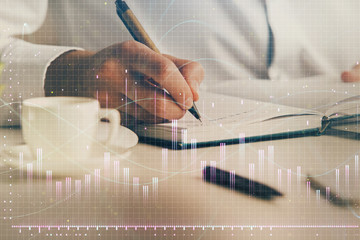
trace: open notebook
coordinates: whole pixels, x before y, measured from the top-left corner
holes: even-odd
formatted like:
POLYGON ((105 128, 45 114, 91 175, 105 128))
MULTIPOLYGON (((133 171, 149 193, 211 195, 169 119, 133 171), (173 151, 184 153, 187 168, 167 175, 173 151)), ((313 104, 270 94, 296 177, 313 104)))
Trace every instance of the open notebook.
POLYGON ((215 146, 221 143, 231 144, 299 137, 322 135, 332 126, 339 125, 343 123, 358 122, 360 111, 360 96, 349 98, 333 104, 328 107, 326 111, 321 112, 250 100, 209 93, 202 93, 200 100, 196 103, 202 117, 203 123, 201 123, 189 113, 186 113, 185 117, 179 120, 175 120, 170 123, 151 125, 150 124, 138 125, 133 129, 138 135, 141 141, 147 143, 175 149, 184 149, 194 147, 198 147, 215 146))

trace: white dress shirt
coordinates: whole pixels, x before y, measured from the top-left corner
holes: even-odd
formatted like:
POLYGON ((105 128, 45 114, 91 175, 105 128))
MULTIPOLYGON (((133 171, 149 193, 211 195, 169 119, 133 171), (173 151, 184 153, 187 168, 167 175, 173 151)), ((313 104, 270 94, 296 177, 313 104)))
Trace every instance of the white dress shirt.
MULTIPOLYGON (((293 0, 186 0, 179 1, 168 0, 138 0, 127 2, 161 51, 175 56, 201 62, 207 74, 203 85, 214 90, 226 81, 249 81, 249 79, 270 79, 275 82, 285 79, 289 80, 321 74, 340 75, 341 71, 351 68, 360 57, 360 33, 359 20, 360 4, 358 0, 330 0, 326 1, 312 0, 297 1, 293 0), (269 22, 273 35, 273 56, 270 67, 267 64, 269 49, 269 22)), ((82 0, 26 0, 6 0, 0 9, 0 45, 1 61, 5 64, 0 83, 6 87, 1 94, 0 115, 0 125, 13 125, 19 123, 19 102, 30 97, 43 96, 43 81, 47 68, 53 59, 68 50, 79 48, 98 50, 114 43, 132 39, 116 14, 114 1, 82 0), (36 31, 34 41, 54 45, 34 44, 20 40, 25 36, 36 31)))

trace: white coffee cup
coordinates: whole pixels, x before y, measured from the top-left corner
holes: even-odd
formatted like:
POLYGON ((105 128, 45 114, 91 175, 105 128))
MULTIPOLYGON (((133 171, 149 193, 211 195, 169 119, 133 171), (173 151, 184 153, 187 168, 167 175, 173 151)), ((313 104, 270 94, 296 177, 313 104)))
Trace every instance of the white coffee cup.
POLYGON ((90 157, 92 145, 96 142, 96 133, 101 119, 105 118, 109 120, 110 128, 109 134, 104 144, 108 144, 118 132, 120 125, 120 113, 115 109, 106 109, 100 108, 99 102, 95 99, 79 97, 39 97, 25 100, 22 104, 21 115, 21 121, 23 136, 26 143, 35 157, 38 153, 38 149, 42 149, 42 159, 62 159, 73 160, 86 159, 90 157))

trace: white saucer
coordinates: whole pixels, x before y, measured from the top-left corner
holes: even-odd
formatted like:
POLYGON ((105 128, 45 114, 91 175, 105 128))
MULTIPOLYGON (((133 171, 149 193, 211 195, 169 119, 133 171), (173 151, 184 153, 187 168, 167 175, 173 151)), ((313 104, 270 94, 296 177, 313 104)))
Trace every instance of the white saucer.
POLYGON ((108 133, 107 124, 100 124, 99 131, 99 139, 92 145, 90 158, 84 159, 80 155, 78 159, 68 159, 65 154, 60 154, 55 160, 54 158, 48 159, 44 156, 43 158, 39 159, 33 156, 27 145, 8 146, 1 152, 0 157, 3 163, 8 165, 15 169, 25 172, 32 170, 34 176, 38 174, 45 175, 47 171, 52 171, 52 176, 70 176, 88 174, 94 174, 95 169, 100 169, 101 173, 107 168, 113 169, 113 161, 120 161, 126 159, 130 156, 131 152, 129 149, 137 144, 138 140, 137 135, 130 130, 124 127, 120 127, 118 137, 112 140, 111 145, 105 145, 100 142, 107 137, 108 133), (20 157, 22 152, 22 162, 20 157))

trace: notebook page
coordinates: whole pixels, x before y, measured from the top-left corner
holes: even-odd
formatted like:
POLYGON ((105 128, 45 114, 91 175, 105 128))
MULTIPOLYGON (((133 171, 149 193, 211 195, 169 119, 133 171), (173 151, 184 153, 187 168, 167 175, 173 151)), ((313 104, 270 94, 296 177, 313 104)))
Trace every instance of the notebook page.
POLYGON ((359 115, 360 113, 360 96, 356 96, 348 98, 347 98, 336 103, 332 105, 325 114, 330 118, 335 118, 344 116, 355 115, 359 115))
POLYGON ((212 141, 216 141, 228 139, 235 139, 241 137, 248 137, 261 136, 273 134, 294 132, 308 129, 319 128, 321 125, 321 117, 318 115, 308 115, 304 116, 300 116, 284 118, 279 118, 268 121, 239 125, 225 125, 211 126, 193 129, 189 129, 187 135, 181 140, 184 142, 189 143, 195 140, 197 142, 212 141))
POLYGON ((177 128, 184 128, 188 129, 212 126, 232 125, 237 126, 247 125, 252 123, 264 121, 272 118, 284 116, 309 115, 323 115, 315 111, 308 110, 269 103, 244 99, 209 93, 204 93, 201 99, 196 103, 202 117, 202 123, 196 119, 188 112, 183 119, 177 121, 177 128))
POLYGON ((201 99, 196 103, 202 117, 202 123, 188 112, 183 119, 173 121, 169 123, 143 126, 142 128, 138 128, 136 132, 141 136, 163 139, 164 140, 173 140, 185 142, 197 141, 197 142, 227 139, 238 138, 240 134, 246 134, 246 136, 251 136, 301 130, 311 128, 320 127, 323 114, 313 111, 257 101, 249 100, 210 93, 203 93, 201 99))

